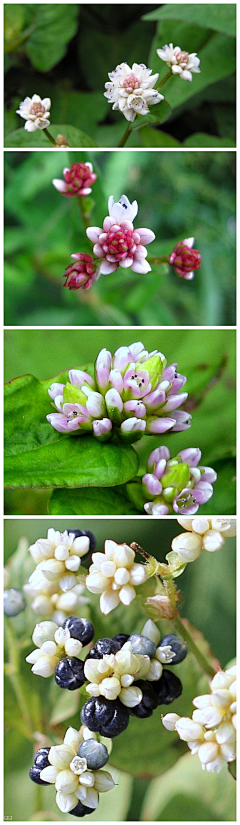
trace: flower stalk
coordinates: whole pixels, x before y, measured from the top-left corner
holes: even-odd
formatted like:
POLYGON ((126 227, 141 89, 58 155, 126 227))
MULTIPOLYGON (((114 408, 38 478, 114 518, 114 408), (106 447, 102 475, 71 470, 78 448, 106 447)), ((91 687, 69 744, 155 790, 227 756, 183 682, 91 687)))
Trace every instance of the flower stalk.
POLYGON ((44 128, 44 133, 48 139, 51 144, 55 147, 56 146, 55 141, 56 140, 52 137, 47 128, 44 128))

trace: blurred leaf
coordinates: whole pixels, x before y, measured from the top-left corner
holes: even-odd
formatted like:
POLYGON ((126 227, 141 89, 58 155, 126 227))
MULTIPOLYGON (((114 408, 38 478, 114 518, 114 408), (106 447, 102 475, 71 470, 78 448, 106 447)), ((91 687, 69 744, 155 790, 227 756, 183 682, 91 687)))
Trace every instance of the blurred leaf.
POLYGON ((138 510, 130 503, 124 486, 120 486, 108 490, 107 497, 105 489, 96 487, 92 489, 83 488, 79 491, 73 490, 59 489, 54 491, 50 500, 49 511, 51 515, 122 515, 138 515, 138 510))
POLYGON ((173 4, 165 3, 157 9, 143 16, 143 20, 178 20, 190 23, 196 26, 206 27, 229 35, 234 36, 236 32, 236 3, 218 4, 207 3, 203 4, 173 4))
POLYGON ((206 147, 213 147, 217 148, 232 147, 234 148, 236 144, 234 140, 230 136, 229 138, 226 130, 226 137, 220 137, 216 135, 210 135, 203 133, 196 133, 186 138, 184 142, 184 147, 191 147, 195 148, 206 147))
MULTIPOLYGON (((23 128, 11 133, 5 137, 5 147, 14 148, 46 148, 50 149, 50 143, 43 130, 38 130, 33 133, 29 133, 23 128)), ((56 138, 58 134, 64 135, 70 148, 80 148, 95 147, 96 145, 90 136, 73 126, 66 124, 51 124, 49 130, 52 137, 56 138)), ((59 148, 59 153, 63 151, 59 148)))
POLYGON ((144 61, 143 50, 147 57, 147 52, 150 47, 152 35, 152 27, 149 23, 144 25, 142 21, 137 21, 123 30, 117 25, 114 20, 109 21, 108 26, 92 25, 90 20, 85 23, 80 29, 79 34, 79 55, 81 67, 86 79, 88 87, 94 90, 101 89, 103 94, 105 90, 103 85, 109 80, 108 73, 114 70, 116 65, 126 60, 130 54, 130 63, 144 61), (89 61, 89 55, 94 55, 94 59, 89 61))
POLYGON ((235 821, 235 788, 232 777, 228 775, 227 766, 224 767, 220 774, 204 772, 197 756, 193 757, 187 752, 172 769, 166 772, 162 778, 156 779, 150 783, 144 802, 141 819, 143 821, 172 821, 172 817, 178 821, 196 821, 196 813, 199 821, 235 821))
MULTIPOLYGON (((52 487, 98 486, 101 479, 102 486, 113 486, 127 481, 136 473, 138 464, 137 456, 132 447, 113 443, 102 444, 91 435, 75 437, 60 435, 46 421, 46 414, 51 408, 47 391, 52 381, 40 382, 32 376, 24 376, 11 382, 6 387, 5 437, 6 451, 6 486, 15 487, 52 487)), ((65 380, 66 372, 60 377, 65 380)))
POLYGON ((67 43, 72 39, 75 34, 77 29, 78 5, 73 3, 67 4, 42 3, 36 5, 37 14, 35 14, 34 29, 28 40, 27 45, 26 52, 34 67, 43 72, 48 71, 60 61, 65 54, 67 43))
POLYGON ((24 26, 25 20, 25 9, 24 4, 14 3, 10 4, 5 4, 4 9, 4 39, 5 51, 11 50, 14 46, 15 42, 17 42, 20 34, 24 26))
POLYGON ((159 147, 163 148, 166 147, 179 147, 181 144, 175 138, 168 134, 154 128, 146 127, 140 132, 142 144, 146 147, 152 148, 159 147))
POLYGON ((49 722, 50 726, 53 727, 71 717, 78 711, 79 705, 80 695, 78 691, 74 691, 70 692, 64 689, 55 703, 54 708, 50 717, 49 722))

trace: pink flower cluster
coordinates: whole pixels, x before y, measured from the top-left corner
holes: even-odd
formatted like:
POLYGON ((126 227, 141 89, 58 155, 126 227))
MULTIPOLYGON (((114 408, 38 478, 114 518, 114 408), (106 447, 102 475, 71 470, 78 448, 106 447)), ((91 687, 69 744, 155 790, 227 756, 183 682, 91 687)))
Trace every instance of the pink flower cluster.
POLYGON ((144 508, 148 515, 166 515, 176 513, 188 515, 193 515, 198 511, 199 507, 210 499, 213 493, 212 483, 216 482, 217 474, 211 467, 198 466, 201 459, 201 451, 197 448, 188 448, 179 452, 172 460, 168 447, 162 446, 151 452, 148 459, 148 472, 142 477, 144 496, 153 499, 144 504, 144 508))
POLYGON ((138 273, 145 274, 151 270, 150 264, 146 261, 147 251, 144 244, 148 244, 155 239, 155 235, 151 230, 143 228, 135 230, 133 225, 133 221, 137 214, 138 210, 138 205, 136 201, 131 204, 126 196, 122 195, 118 203, 114 203, 114 198, 111 196, 108 201, 109 215, 104 219, 103 228, 97 227, 89 227, 86 232, 89 239, 94 243, 93 252, 96 257, 104 259, 100 266, 99 274, 109 274, 117 270, 118 267, 129 268, 138 273))
POLYGON ((195 240, 192 236, 192 238, 188 238, 176 244, 172 252, 169 257, 169 264, 174 267, 176 273, 181 277, 187 280, 192 280, 194 277, 194 270, 197 270, 201 268, 201 255, 199 251, 192 248, 195 240))
POLYGON ((80 162, 80 163, 74 162, 70 168, 63 168, 63 174, 64 180, 60 179, 53 179, 52 183, 59 192, 67 197, 80 196, 88 196, 92 191, 91 186, 95 183, 97 176, 93 171, 93 167, 91 163, 80 162))

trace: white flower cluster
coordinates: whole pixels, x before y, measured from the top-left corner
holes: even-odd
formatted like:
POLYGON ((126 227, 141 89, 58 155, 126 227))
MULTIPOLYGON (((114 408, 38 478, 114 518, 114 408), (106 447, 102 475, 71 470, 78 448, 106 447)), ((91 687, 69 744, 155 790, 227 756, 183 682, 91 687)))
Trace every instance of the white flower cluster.
POLYGON ((220 773, 225 763, 229 763, 235 760, 236 756, 236 667, 234 666, 224 671, 217 671, 210 684, 211 694, 198 696, 193 700, 193 704, 197 709, 193 711, 192 718, 181 717, 174 713, 166 714, 162 719, 163 724, 166 729, 171 731, 176 730, 180 738, 187 743, 192 755, 197 754, 204 771, 220 773))
POLYGON ((56 666, 59 660, 65 656, 78 657, 83 647, 82 643, 77 639, 71 637, 68 629, 60 627, 55 623, 51 621, 44 621, 36 625, 32 637, 32 639, 36 647, 26 658, 27 662, 33 665, 31 669, 34 674, 46 678, 54 674, 56 666))
POLYGON ((157 49, 157 54, 161 60, 163 60, 171 70, 174 75, 178 75, 182 79, 188 81, 192 81, 192 73, 200 73, 200 59, 198 58, 196 53, 188 53, 187 51, 183 51, 179 46, 173 47, 172 43, 164 46, 162 49, 157 49))
POLYGON ((113 103, 112 109, 121 111, 124 116, 128 121, 133 122, 137 114, 144 116, 149 113, 149 105, 157 104, 164 99, 162 94, 153 88, 158 79, 158 74, 152 75, 152 70, 147 68, 145 64, 140 64, 134 63, 132 68, 126 63, 120 63, 109 75, 110 82, 108 81, 105 85, 106 91, 104 95, 110 103, 113 103))
POLYGON ((203 549, 209 552, 214 552, 220 549, 224 543, 226 537, 232 537, 236 535, 236 519, 214 517, 216 518, 200 517, 191 518, 185 517, 178 517, 177 520, 179 523, 187 532, 179 535, 174 538, 171 545, 173 550, 178 556, 181 561, 186 563, 195 561, 200 555, 203 549))
MULTIPOLYGON (((55 785, 56 791, 56 803, 61 812, 66 814, 74 810, 80 801, 86 808, 97 809, 99 799, 98 794, 102 792, 106 792, 112 789, 115 785, 114 781, 110 773, 104 770, 90 770, 87 765, 87 760, 78 755, 78 750, 85 738, 84 733, 78 731, 70 726, 65 735, 63 744, 58 745, 51 747, 48 756, 49 765, 41 771, 40 776, 42 780, 55 785)), ((91 738, 94 738, 94 734, 91 734, 91 738)))
MULTIPOLYGON (((162 674, 164 664, 172 661, 175 655, 170 646, 157 647, 153 656, 133 652, 134 646, 130 638, 116 654, 104 654, 101 659, 86 659, 84 667, 84 673, 89 683, 86 687, 86 692, 95 697, 103 696, 109 700, 119 699, 124 705, 130 708, 139 704, 143 695, 141 689, 134 685, 134 681, 145 679, 149 681, 158 681, 162 674)), ((144 626, 140 637, 144 641, 150 640, 154 642, 154 646, 160 642, 160 633, 154 622, 148 620, 144 626)))
POLYGON ((100 609, 103 614, 107 614, 117 607, 119 603, 128 606, 136 596, 135 587, 145 582, 147 578, 147 573, 144 565, 135 563, 135 552, 126 544, 118 544, 112 540, 105 540, 104 553, 93 553, 92 558, 93 563, 89 569, 89 574, 86 579, 86 586, 89 591, 95 594, 101 594, 100 599, 100 609))
POLYGON ((50 125, 50 114, 51 102, 50 98, 41 99, 40 95, 34 94, 32 98, 26 97, 19 105, 19 109, 15 111, 26 121, 24 127, 26 131, 33 132, 39 129, 44 129, 50 125))
POLYGON ((49 528, 46 539, 41 538, 28 548, 32 557, 37 566, 24 587, 25 592, 33 599, 32 608, 37 615, 50 616, 59 624, 63 622, 67 614, 71 614, 80 604, 87 603, 86 597, 82 596, 83 586, 78 581, 79 569, 81 565, 81 558, 89 552, 90 540, 88 536, 82 536, 75 538, 75 534, 66 531, 62 533, 49 528))

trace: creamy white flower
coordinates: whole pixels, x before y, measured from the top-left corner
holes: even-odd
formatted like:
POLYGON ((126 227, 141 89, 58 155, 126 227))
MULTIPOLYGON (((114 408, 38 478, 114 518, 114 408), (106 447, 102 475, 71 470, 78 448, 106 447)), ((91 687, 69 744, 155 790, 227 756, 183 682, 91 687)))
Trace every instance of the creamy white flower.
POLYGON ((33 132, 39 129, 44 129, 51 124, 49 119, 50 115, 51 102, 50 98, 41 99, 39 95, 34 94, 32 98, 26 97, 19 105, 19 109, 15 112, 20 115, 26 122, 24 127, 26 131, 33 132))
POLYGON ((128 121, 133 122, 137 114, 145 115, 149 113, 149 105, 157 104, 164 99, 163 95, 153 88, 158 79, 158 74, 152 75, 152 70, 147 68, 144 64, 133 63, 132 69, 127 63, 120 63, 113 72, 109 73, 110 82, 105 83, 106 92, 104 94, 107 98, 109 102, 113 104, 112 108, 115 110, 120 110, 128 121))
POLYGON ((64 628, 60 627, 54 622, 46 621, 36 625, 32 635, 32 639, 37 648, 30 653, 26 658, 27 662, 32 664, 32 672, 36 675, 40 675, 46 678, 54 674, 56 666, 60 659, 67 655, 68 656, 78 657, 81 652, 83 645, 78 639, 71 638, 69 630, 64 628))
MULTIPOLYGON (((104 770, 97 770, 93 771, 88 768, 87 759, 79 757, 78 752, 79 747, 86 737, 83 727, 79 733, 76 729, 69 727, 65 735, 63 744, 51 747, 48 756, 49 766, 41 771, 40 778, 56 786, 56 802, 60 810, 64 813, 69 813, 74 809, 80 800, 82 804, 94 810, 98 805, 98 794, 102 792, 106 792, 112 789, 115 784, 110 773, 104 770)), ((91 734, 91 738, 95 738, 95 734, 86 730, 91 734)))
POLYGON ((101 594, 100 599, 100 611, 106 615, 121 603, 127 606, 136 596, 135 587, 145 582, 147 578, 147 573, 144 564, 135 564, 135 553, 128 545, 124 544, 120 545, 111 540, 106 540, 104 547, 104 553, 93 553, 92 558, 93 563, 89 569, 89 574, 86 579, 86 586, 89 591, 96 594, 101 594))
POLYGON ((186 51, 181 50, 180 46, 173 47, 172 43, 164 46, 162 49, 157 49, 157 54, 161 60, 163 60, 171 70, 174 75, 177 75, 183 79, 188 81, 192 81, 192 73, 200 73, 200 59, 198 58, 196 53, 189 53, 186 51))
POLYGON ((83 588, 77 585, 77 578, 81 564, 81 557, 86 555, 89 551, 90 541, 88 536, 81 536, 76 538, 74 534, 66 531, 62 533, 49 528, 46 539, 39 539, 29 547, 29 551, 35 563, 36 567, 24 588, 26 593, 35 599, 35 609, 40 615, 43 608, 43 614, 52 613, 54 607, 68 613, 82 602, 79 598, 83 588), (70 596, 69 591, 73 591, 70 596))
MULTIPOLYGON (((236 519, 230 519, 198 517, 191 518, 182 516, 177 518, 178 522, 187 532, 175 537, 172 542, 172 550, 178 554, 180 560, 186 563, 194 561, 199 557, 203 549, 209 552, 214 552, 220 549, 225 541, 225 537, 233 537, 236 533, 236 519)), ((205 475, 207 468, 205 468, 205 475)))

